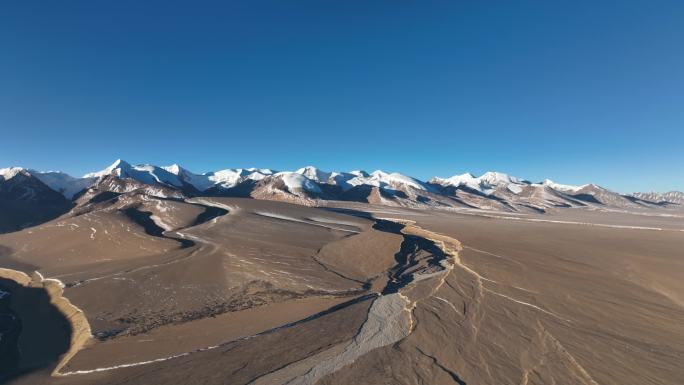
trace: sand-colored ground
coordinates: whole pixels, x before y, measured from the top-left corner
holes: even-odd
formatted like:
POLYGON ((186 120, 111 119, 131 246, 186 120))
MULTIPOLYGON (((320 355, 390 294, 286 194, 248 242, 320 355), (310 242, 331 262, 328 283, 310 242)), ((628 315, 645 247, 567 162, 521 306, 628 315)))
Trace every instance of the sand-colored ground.
MULTIPOLYGON (((41 253, 40 245, 17 252, 36 228, 0 237, 4 252, 0 260, 19 269, 51 272, 68 285, 63 294, 84 311, 99 341, 79 351, 63 370, 67 377, 49 377, 47 370, 24 374, 14 383, 97 384, 243 384, 247 383, 402 384, 679 384, 684 376, 684 297, 684 254, 684 221, 676 211, 663 211, 661 216, 636 213, 571 210, 543 215, 507 215, 469 210, 453 212, 402 209, 359 204, 338 204, 340 211, 245 199, 199 198, 187 203, 177 203, 178 210, 155 211, 155 223, 175 223, 159 235, 138 219, 135 238, 160 245, 156 252, 131 256, 111 242, 106 250, 95 247, 61 265, 41 253), (228 212, 204 222, 191 219, 210 206, 228 212)), ((88 245, 92 233, 69 231, 73 245, 88 245)), ((96 223, 105 231, 118 225, 107 218, 96 223)), ((118 241, 135 244, 127 230, 114 238, 118 241)))
MULTIPOLYGON (((325 379, 324 383, 345 383, 363 377, 370 383, 446 383, 527 384, 569 383, 589 384, 678 384, 684 376, 681 364, 684 354, 684 312, 679 297, 684 291, 680 277, 684 276, 684 235, 675 228, 682 225, 667 220, 673 231, 644 230, 546 222, 517 221, 469 215, 412 213, 407 211, 401 217, 413 219, 420 227, 456 238, 462 243, 461 261, 465 268, 456 268, 432 299, 418 304, 414 312, 418 321, 416 331, 396 345, 368 354, 365 358, 325 379)), ((638 216, 608 218, 604 215, 601 219, 622 226, 639 226, 638 216)), ((578 218, 551 217, 546 219, 566 221, 578 218)))
MULTIPOLYGON (((152 212, 153 225, 112 207, 74 217, 66 217, 45 225, 0 237, 0 242, 5 248, 7 265, 28 272, 39 271, 66 284, 65 295, 85 312, 95 339, 75 355, 58 374, 95 370, 164 359, 212 347, 267 331, 311 316, 368 293, 364 284, 371 276, 360 276, 358 281, 345 277, 316 259, 324 245, 356 237, 361 240, 351 243, 358 250, 360 245, 374 245, 372 221, 320 210, 274 202, 262 202, 246 199, 206 199, 195 199, 189 204, 173 202, 174 208, 163 212, 144 209, 152 204, 148 200, 135 207, 138 212, 152 212), (223 214, 196 225, 191 217, 205 211, 195 207, 221 209, 223 214), (155 244, 140 256, 130 252, 138 244, 155 244), (168 226, 171 230, 157 231, 154 224, 185 223, 190 227, 168 226), (69 244, 67 248, 53 247, 55 240, 62 240, 69 244), (70 254, 72 248, 78 249, 80 253, 70 254), (178 214, 184 220, 173 222, 178 214), (88 231, 81 230, 87 223, 88 231), (39 240, 31 244, 28 239, 39 240)), ((375 255, 390 262, 402 238, 393 238, 379 242, 384 244, 375 255)))
POLYGON ((245 310, 226 313, 185 323, 166 325, 141 335, 125 336, 108 341, 94 343, 79 351, 78 355, 72 359, 62 371, 67 373, 141 363, 168 357, 172 357, 191 352, 216 348, 220 345, 247 338, 277 327, 301 320, 303 315, 319 313, 347 301, 347 298, 325 298, 313 297, 265 305, 245 310))

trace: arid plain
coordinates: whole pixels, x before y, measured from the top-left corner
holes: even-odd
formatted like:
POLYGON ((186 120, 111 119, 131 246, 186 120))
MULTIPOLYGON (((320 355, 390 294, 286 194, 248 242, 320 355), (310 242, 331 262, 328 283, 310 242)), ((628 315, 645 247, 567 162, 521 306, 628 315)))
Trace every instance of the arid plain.
POLYGON ((19 339, 19 368, 8 381, 15 384, 314 384, 552 384, 679 384, 684 378, 684 258, 684 211, 675 209, 641 212, 564 209, 543 214, 490 212, 483 210, 427 210, 330 201, 318 208, 241 198, 197 198, 180 200, 132 196, 125 202, 105 203, 81 215, 65 216, 21 231, 0 235, 1 260, 5 276, 24 283, 23 289, 13 290, 13 309, 24 323, 19 339))

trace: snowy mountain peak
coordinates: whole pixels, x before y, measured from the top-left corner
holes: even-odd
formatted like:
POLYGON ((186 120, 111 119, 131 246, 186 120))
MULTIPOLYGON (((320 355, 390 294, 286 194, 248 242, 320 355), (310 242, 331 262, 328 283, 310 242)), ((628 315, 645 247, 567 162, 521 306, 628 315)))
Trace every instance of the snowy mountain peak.
POLYGON ((0 184, 22 173, 30 179, 36 179, 69 199, 84 190, 111 180, 105 176, 126 179, 125 183, 138 186, 142 184, 149 185, 153 188, 170 188, 191 196, 205 193, 213 195, 250 194, 254 197, 269 196, 273 193, 290 193, 301 197, 321 199, 368 199, 367 194, 383 194, 372 198, 390 199, 389 204, 409 205, 436 204, 454 205, 454 201, 446 199, 442 196, 456 197, 472 206, 513 208, 512 204, 555 207, 559 205, 581 206, 590 205, 612 205, 616 207, 633 207, 661 202, 684 203, 684 198, 681 193, 655 194, 634 194, 641 202, 603 188, 595 184, 577 185, 563 185, 548 179, 535 183, 500 172, 486 172, 478 177, 468 172, 446 178, 433 177, 428 183, 400 173, 376 170, 371 173, 359 170, 348 172, 327 172, 312 166, 303 167, 295 171, 275 172, 271 169, 257 168, 236 168, 196 174, 183 168, 178 164, 162 167, 149 164, 132 165, 122 159, 118 159, 104 170, 87 174, 84 178, 75 178, 58 171, 43 172, 15 167, 0 169, 0 184), (501 206, 503 201, 509 202, 509 206, 501 206))
POLYGON ((604 192, 608 191, 608 190, 598 185, 593 183, 589 183, 578 187, 581 187, 576 191, 581 191, 590 193, 595 192, 604 192))
POLYGON ((486 183, 490 185, 497 185, 511 183, 521 183, 521 178, 513 177, 507 174, 499 172, 490 172, 485 173, 479 177, 480 182, 486 183))
POLYGON ((465 174, 455 175, 451 177, 447 178, 434 177, 429 182, 439 184, 445 186, 449 185, 457 187, 463 185, 467 185, 478 184, 475 182, 477 178, 473 174, 469 173, 463 173, 465 174))
POLYGON ((113 164, 101 171, 87 174, 83 178, 99 178, 108 175, 115 175, 121 178, 127 178, 134 179, 147 184, 166 184, 178 187, 182 186, 182 183, 178 176, 161 167, 147 164, 133 166, 126 162, 118 158, 113 164))
POLYGON ((184 171, 186 170, 179 165, 174 163, 173 165, 161 167, 165 170, 173 174, 178 176, 179 175, 184 171))
POLYGON ((86 174, 82 177, 87 178, 96 178, 100 177, 114 173, 118 176, 121 176, 121 170, 127 170, 133 167, 129 163, 121 159, 118 159, 106 168, 100 171, 86 174))
POLYGON ((408 186, 420 190, 429 190, 424 183, 414 178, 398 173, 388 173, 381 170, 376 170, 369 175, 363 176, 359 175, 347 182, 353 186, 364 184, 379 187, 387 187, 394 188, 408 186))
POLYGON ((466 173, 446 178, 434 177, 430 182, 435 184, 439 184, 443 186, 448 186, 459 187, 463 186, 487 194, 491 194, 498 188, 506 188, 511 192, 517 194, 521 192, 523 187, 529 183, 519 178, 511 176, 507 174, 499 172, 487 172, 476 178, 472 173, 466 173))
POLYGON ((21 174, 27 177, 35 178, 53 190, 62 194, 65 198, 70 199, 77 193, 91 185, 95 178, 75 178, 65 173, 57 171, 51 171, 43 172, 31 169, 25 169, 21 167, 11 167, 0 169, 0 181, 7 181, 21 174))
POLYGON ((127 162, 119 158, 109 167, 112 168, 112 169, 120 167, 130 167, 130 164, 127 162))
POLYGON ((244 169, 252 173, 257 172, 264 175, 271 175, 275 173, 276 172, 271 169, 265 168, 253 168, 255 167, 244 169))
POLYGON ((684 192, 676 191, 668 191, 670 192, 662 193, 653 192, 645 193, 633 193, 632 196, 642 199, 658 203, 666 202, 671 203, 677 204, 684 205, 684 192))
POLYGON ((25 173, 27 172, 24 168, 20 167, 10 167, 8 168, 4 168, 0 169, 0 175, 4 180, 8 180, 14 177, 18 174, 21 173, 25 173))
POLYGON ((42 172, 31 170, 32 175, 48 186, 52 189, 62 194, 65 198, 70 199, 79 192, 91 186, 96 179, 97 178, 75 178, 65 173, 57 171, 52 171, 42 172))
POLYGON ((297 172, 280 172, 274 175, 282 180, 291 192, 296 192, 299 190, 304 190, 318 193, 321 191, 319 186, 307 177, 297 172))
POLYGON ((114 163, 105 169, 110 171, 119 169, 120 170, 127 170, 132 168, 132 165, 124 160, 121 159, 117 159, 114 163))
POLYGON ((542 185, 547 186, 555 190, 561 191, 564 192, 575 192, 581 189, 587 185, 580 186, 570 185, 568 185, 555 183, 555 182, 549 179, 545 179, 542 183, 542 185))
POLYGON ((361 177, 368 177, 369 175, 366 171, 360 170, 356 170, 349 172, 349 174, 361 177))
POLYGON ((295 173, 302 175, 306 177, 311 180, 318 182, 325 182, 331 177, 332 173, 320 170, 313 166, 306 166, 295 171, 295 173))

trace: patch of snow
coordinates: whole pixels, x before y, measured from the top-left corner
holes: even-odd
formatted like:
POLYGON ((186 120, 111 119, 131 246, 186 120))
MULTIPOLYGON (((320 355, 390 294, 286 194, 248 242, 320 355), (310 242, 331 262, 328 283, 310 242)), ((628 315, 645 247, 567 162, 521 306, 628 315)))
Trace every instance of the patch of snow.
POLYGON ((88 173, 83 176, 85 178, 98 178, 103 176, 112 174, 116 170, 122 168, 131 168, 130 164, 118 158, 113 164, 102 170, 97 172, 88 173))
POLYGON ((318 216, 311 216, 306 219, 316 222, 326 223, 331 224, 345 225, 359 228, 359 224, 355 222, 342 220, 335 218, 324 217, 318 216))
POLYGON ((487 194, 491 194, 499 187, 504 187, 516 194, 522 193, 522 187, 530 184, 519 178, 511 176, 507 174, 498 172, 486 172, 478 178, 469 173, 465 173, 447 178, 442 178, 436 177, 430 180, 431 183, 439 184, 443 186, 452 186, 457 187, 464 186, 477 191, 487 194))
POLYGON ((265 176, 267 175, 271 175, 275 173, 273 170, 264 168, 247 168, 246 170, 250 172, 251 173, 257 173, 261 174, 265 176))
POLYGON ((227 169, 201 174, 195 174, 182 168, 177 165, 173 165, 163 168, 179 177, 179 179, 191 185, 200 191, 205 191, 210 188, 215 187, 226 188, 231 188, 246 180, 253 180, 258 181, 274 173, 268 169, 258 169, 254 168, 244 169, 227 169))
POLYGON ((587 185, 578 186, 572 185, 568 185, 560 184, 556 183, 549 179, 545 179, 542 183, 542 185, 547 186, 555 190, 563 192, 576 192, 581 189, 587 186, 587 185))
POLYGON ((173 226, 170 225, 166 223, 163 219, 156 215, 151 215, 150 218, 155 224, 166 231, 169 231, 173 229, 173 226))
POLYGON ((507 185, 508 190, 514 193, 515 194, 519 194, 522 192, 522 188, 520 185, 511 183, 507 185))
POLYGON ((662 193, 653 192, 645 193, 634 193, 631 195, 640 199, 649 201, 657 203, 664 202, 674 203, 679 204, 684 204, 684 192, 676 191, 668 191, 670 192, 662 193))
POLYGON ((485 183, 491 185, 499 185, 509 183, 514 183, 518 184, 522 182, 522 180, 516 177, 512 177, 507 174, 499 172, 487 172, 478 178, 481 183, 485 183))
POLYGON ((52 189, 62 194, 68 199, 72 199, 74 195, 91 186, 97 179, 92 177, 84 178, 76 178, 62 172, 56 171, 51 171, 43 172, 31 170, 31 174, 52 189))
POLYGON ((281 172, 274 175, 282 180, 290 191, 290 192, 294 192, 298 190, 304 190, 317 193, 321 191, 319 186, 311 180, 304 176, 300 174, 291 172, 281 172))
POLYGON ((142 165, 134 166, 132 170, 127 171, 128 176, 132 178, 146 183, 158 183, 171 185, 177 187, 181 187, 182 183, 177 176, 159 167, 145 164, 147 165, 142 165), (143 179, 149 180, 147 182, 143 179))
POLYGON ((362 170, 355 170, 348 173, 351 174, 355 176, 364 177, 369 177, 369 174, 366 172, 362 170))
POLYGON ((243 180, 249 176, 252 172, 242 169, 226 169, 206 174, 208 179, 213 185, 217 185, 224 188, 228 188, 233 187, 243 180))
POLYGON ((480 185, 479 180, 480 179, 469 173, 465 173, 460 175, 455 175, 451 177, 447 178, 442 178, 436 177, 431 180, 432 184, 433 183, 439 184, 443 186, 452 186, 456 187, 465 186, 475 190, 482 191, 480 185))
POLYGON ((186 201, 189 203, 194 203, 209 206, 215 207, 222 208, 229 211, 229 213, 233 214, 241 209, 236 205, 230 205, 214 201, 210 199, 200 198, 193 198, 186 201))
POLYGON ((332 173, 320 170, 315 167, 311 166, 307 166, 299 169, 294 173, 300 174, 311 180, 324 183, 328 181, 332 175, 332 173))
POLYGON ((428 190, 424 183, 414 178, 397 173, 387 173, 381 170, 377 170, 369 175, 361 172, 353 178, 348 180, 347 183, 352 186, 367 185, 384 188, 385 189, 395 189, 400 186, 408 186, 418 190, 428 190))
POLYGON ((26 170, 20 167, 10 167, 8 168, 1 168, 0 171, 0 175, 4 180, 8 180, 13 178, 14 177, 18 174, 26 170))
POLYGON ((165 184, 177 187, 182 186, 182 182, 179 180, 178 176, 169 171, 164 168, 147 164, 132 166, 128 162, 118 159, 113 164, 101 171, 87 174, 83 178, 97 178, 112 174, 122 178, 130 178, 148 184, 165 184))
POLYGON ((436 177, 431 180, 431 182, 436 183, 443 185, 448 185, 457 186, 471 184, 478 179, 472 174, 470 173, 466 173, 459 175, 455 175, 449 178, 444 179, 442 178, 436 177))
POLYGON ((265 217, 273 218, 288 221, 306 224, 330 229, 335 230, 357 234, 359 233, 359 231, 336 227, 327 224, 338 224, 333 222, 314 221, 310 221, 290 216, 283 214, 273 212, 261 211, 254 211, 254 214, 265 217))
POLYGON ((357 177, 361 178, 365 178, 369 176, 364 172, 358 171, 354 171, 349 173, 341 172, 343 173, 332 172, 327 180, 327 184, 335 185, 341 187, 345 191, 355 187, 348 182, 357 177))
POLYGON ((174 164, 170 166, 161 167, 170 173, 176 176, 179 180, 191 185, 200 191, 204 191, 214 185, 214 182, 209 179, 210 175, 206 174, 199 175, 191 172, 183 168, 177 164, 174 164))

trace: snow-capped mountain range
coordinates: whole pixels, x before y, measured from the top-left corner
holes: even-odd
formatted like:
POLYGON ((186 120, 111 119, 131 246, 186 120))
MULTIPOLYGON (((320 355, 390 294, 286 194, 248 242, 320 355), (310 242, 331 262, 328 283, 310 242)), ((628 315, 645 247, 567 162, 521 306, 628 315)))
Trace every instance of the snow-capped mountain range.
POLYGON ((671 192, 661 193, 654 192, 644 193, 638 192, 631 195, 641 199, 654 202, 667 202, 682 205, 684 205, 684 192, 676 191, 669 191, 671 192))
POLYGON ((389 173, 379 170, 369 173, 359 170, 347 172, 328 172, 309 166, 293 171, 277 171, 269 169, 246 168, 227 169, 200 174, 189 171, 176 164, 163 167, 148 164, 134 165, 122 160, 118 160, 103 170, 86 174, 80 178, 56 171, 43 172, 16 167, 0 169, 0 185, 20 174, 36 180, 62 195, 66 200, 78 203, 103 191, 118 194, 137 192, 159 197, 178 198, 197 196, 239 196, 282 201, 311 205, 324 205, 331 200, 363 202, 394 206, 417 207, 491 209, 495 210, 544 212, 556 208, 605 206, 622 208, 653 207, 684 203, 683 194, 679 192, 623 195, 593 184, 575 186, 556 183, 548 179, 535 183, 499 172, 487 172, 478 177, 468 173, 445 178, 435 177, 426 182, 398 173, 389 173))

